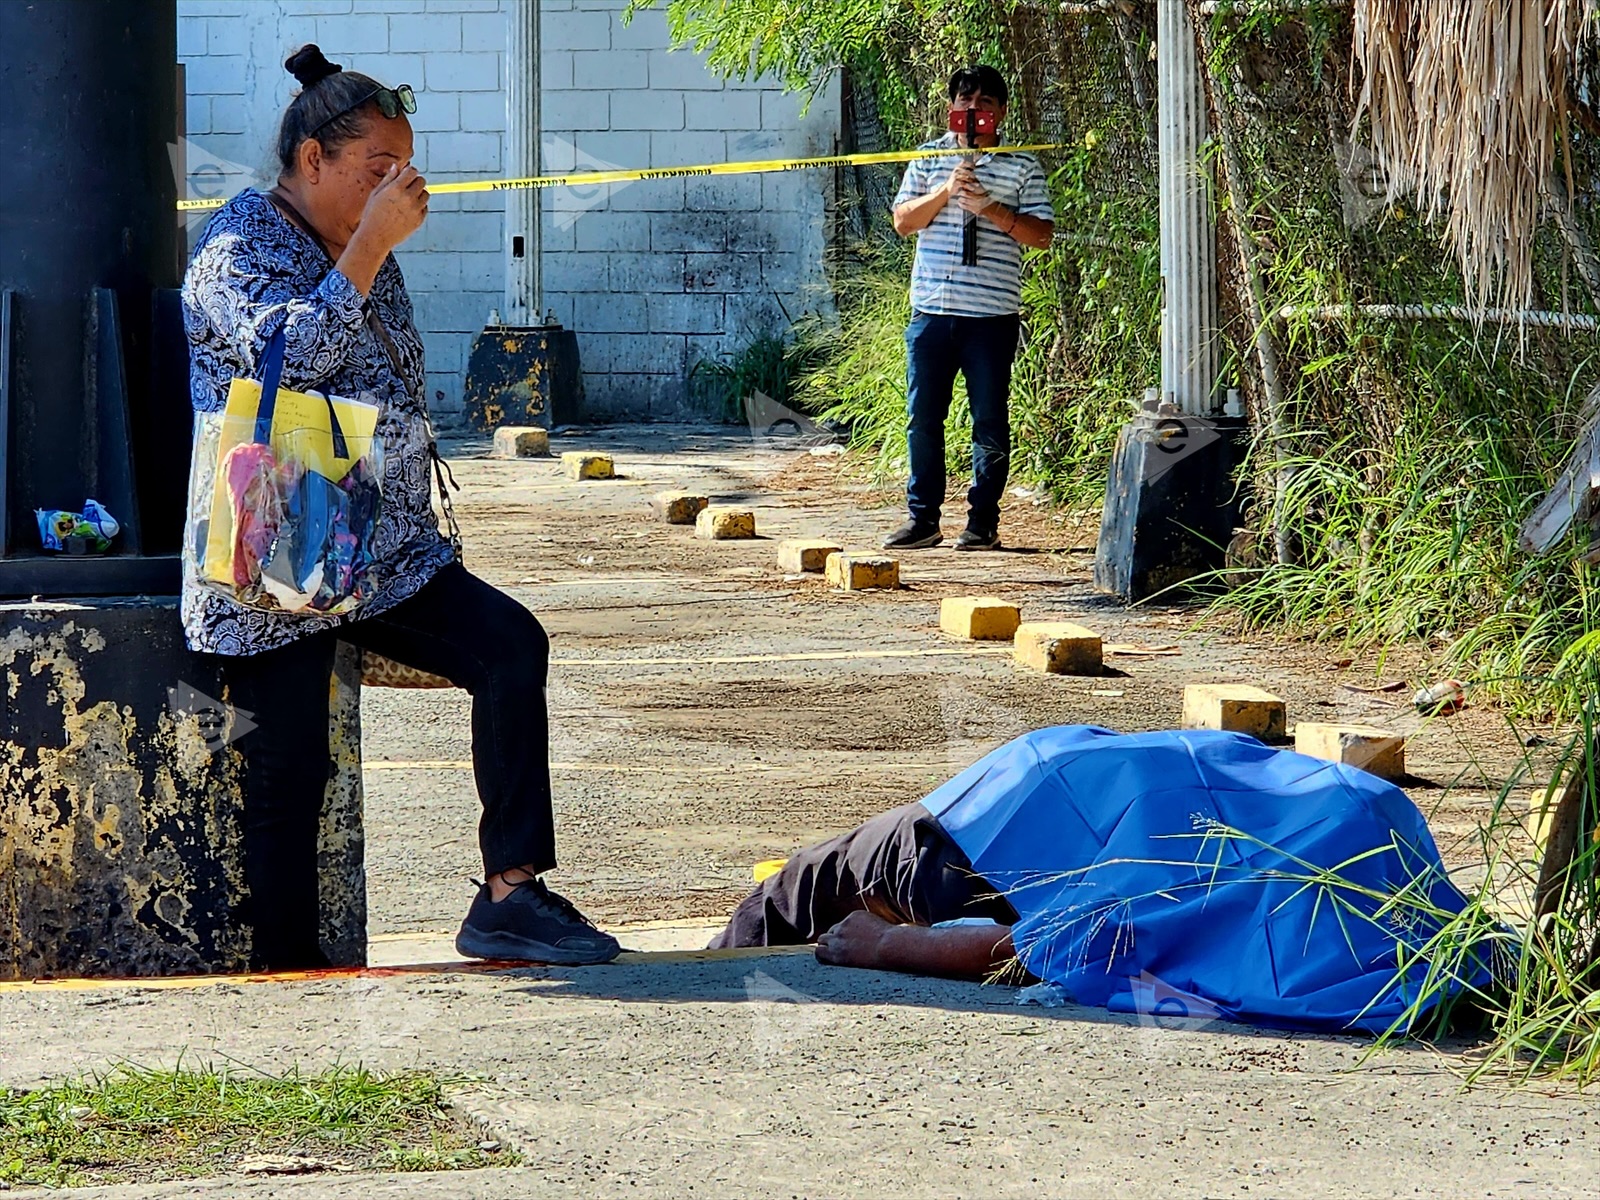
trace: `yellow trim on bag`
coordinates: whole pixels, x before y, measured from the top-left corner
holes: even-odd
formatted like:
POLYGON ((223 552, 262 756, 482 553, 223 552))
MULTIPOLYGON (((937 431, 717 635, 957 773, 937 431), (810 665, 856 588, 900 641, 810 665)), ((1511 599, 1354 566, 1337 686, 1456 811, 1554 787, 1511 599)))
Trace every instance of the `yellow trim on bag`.
MULTIPOLYGON (((1061 144, 1000 145, 976 150, 958 148, 866 153, 812 158, 759 160, 661 168, 610 170, 496 180, 474 180, 429 184, 429 195, 439 195, 597 185, 676 178, 782 172, 859 165, 903 163, 926 157, 978 154, 1029 153, 1061 149, 1061 144)), ((179 200, 176 206, 179 211, 199 211, 222 208, 228 198, 179 200)))

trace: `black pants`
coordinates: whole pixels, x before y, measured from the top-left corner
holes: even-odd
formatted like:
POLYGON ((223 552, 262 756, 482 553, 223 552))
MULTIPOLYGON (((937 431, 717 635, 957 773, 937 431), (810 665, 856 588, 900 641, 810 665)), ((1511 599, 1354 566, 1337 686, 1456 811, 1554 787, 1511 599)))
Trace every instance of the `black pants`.
POLYGON ((243 756, 245 865, 257 968, 287 969, 319 964, 317 838, 320 814, 329 777, 329 699, 336 640, 343 640, 453 681, 472 695, 472 743, 475 778, 483 809, 478 835, 487 874, 524 866, 540 872, 555 866, 546 698, 549 640, 535 617, 515 600, 454 564, 444 569, 413 597, 380 614, 255 655, 221 659, 228 702, 251 713, 256 728, 238 741, 243 756))
POLYGON ((842 835, 796 853, 737 908, 728 925, 711 944, 711 948, 809 944, 853 911, 867 910, 893 923, 925 926, 963 917, 989 918, 1003 924, 1014 924, 1018 917, 1012 905, 972 869, 965 855, 920 802, 891 810, 842 835))

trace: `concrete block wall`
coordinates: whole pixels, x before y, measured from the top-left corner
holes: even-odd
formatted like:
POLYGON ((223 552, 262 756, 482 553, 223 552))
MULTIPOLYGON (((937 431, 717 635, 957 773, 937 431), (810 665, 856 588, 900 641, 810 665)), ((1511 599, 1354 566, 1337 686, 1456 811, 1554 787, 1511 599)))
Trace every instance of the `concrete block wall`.
MULTIPOLYGON (((272 147, 282 112, 298 85, 281 66, 290 51, 307 42, 317 42, 331 60, 392 85, 410 82, 417 92, 418 112, 412 117, 417 167, 433 179, 495 178, 504 175, 506 0, 179 0, 179 56, 186 65, 188 160, 191 194, 230 194, 246 184, 267 185, 277 176, 272 147)), ((491 309, 503 304, 503 195, 435 196, 427 223, 397 253, 426 343, 429 400, 441 428, 458 421, 468 350, 491 309)))
MULTIPOLYGON (((829 303, 822 264, 832 173, 662 180, 594 188, 549 189, 543 193, 546 307, 579 334, 589 419, 694 417, 687 379, 695 361, 737 348, 757 333, 829 303)), ((276 176, 270 150, 279 118, 296 84, 280 65, 293 47, 315 40, 332 60, 391 84, 410 82, 419 93, 414 125, 418 167, 432 179, 496 178, 505 174, 507 0, 179 0, 179 54, 187 69, 187 166, 190 195, 226 194, 276 176)), ((545 172, 832 154, 841 116, 837 88, 823 92, 802 118, 800 101, 767 83, 721 82, 689 51, 669 51, 664 13, 646 10, 624 27, 621 0, 542 0, 544 143, 545 172)), ((427 345, 430 402, 442 428, 458 419, 468 350, 491 310, 504 304, 503 194, 434 197, 427 225, 398 252, 427 345)))
MULTIPOLYGON (((579 330, 589 408, 597 416, 672 418, 696 413, 686 380, 696 361, 735 351, 756 335, 830 303, 822 263, 833 176, 827 171, 657 180, 544 193, 545 301, 559 319, 579 330)), ((803 115, 803 102, 766 81, 718 80, 692 52, 670 50, 664 12, 643 10, 624 26, 617 0, 545 0, 543 14, 543 114, 545 171, 684 166, 730 161, 834 154, 842 116, 837 86, 823 91, 803 115)))

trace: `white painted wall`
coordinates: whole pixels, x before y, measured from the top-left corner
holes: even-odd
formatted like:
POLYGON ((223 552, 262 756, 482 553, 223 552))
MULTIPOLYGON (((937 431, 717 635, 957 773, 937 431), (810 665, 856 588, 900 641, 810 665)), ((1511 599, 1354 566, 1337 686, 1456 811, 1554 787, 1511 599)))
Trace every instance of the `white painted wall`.
MULTIPOLYGON (((758 332, 828 303, 822 261, 832 175, 809 173, 661 181, 543 192, 546 306, 579 334, 590 416, 662 419, 690 416, 685 378, 695 361, 741 345, 758 332)), ((294 47, 315 40, 332 60, 391 84, 410 82, 419 93, 415 125, 419 167, 433 180, 500 177, 505 171, 507 0, 179 0, 179 54, 187 69, 190 194, 225 194, 272 177, 271 147, 280 114, 296 85, 280 64, 294 47)), ((683 165, 726 160, 832 154, 841 116, 837 88, 824 92, 802 118, 801 101, 765 84, 722 84, 689 51, 669 51, 664 14, 644 11, 624 28, 620 0, 542 0, 545 171, 683 165)), ((467 354, 474 336, 503 297, 503 195, 436 196, 425 228, 398 252, 427 345, 430 401, 444 427, 459 414, 467 354)))

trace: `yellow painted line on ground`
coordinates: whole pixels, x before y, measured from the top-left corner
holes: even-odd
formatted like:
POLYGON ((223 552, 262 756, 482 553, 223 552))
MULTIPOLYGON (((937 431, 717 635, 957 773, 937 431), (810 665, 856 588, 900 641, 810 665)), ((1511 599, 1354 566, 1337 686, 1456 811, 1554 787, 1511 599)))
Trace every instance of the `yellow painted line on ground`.
MULTIPOLYGON (((608 924, 606 928, 608 932, 621 935, 635 932, 649 932, 667 930, 698 930, 703 929, 720 930, 725 922, 702 919, 657 919, 619 924, 608 924)), ((452 927, 447 929, 387 933, 369 936, 369 945, 431 940, 455 937, 456 929, 452 927)))
MULTIPOLYGON (((634 774, 702 776, 734 772, 766 773, 790 770, 810 769, 810 764, 750 762, 710 766, 681 766, 669 764, 646 765, 588 762, 551 762, 552 771, 634 774)), ((364 770, 469 770, 474 766, 470 760, 380 760, 363 762, 364 770)), ((910 771, 923 770, 944 772, 950 768, 946 763, 921 762, 874 764, 875 769, 885 771, 910 771)))
MULTIPOLYGON (((355 979, 397 978, 416 975, 489 974, 528 969, 542 969, 545 964, 504 961, 458 961, 387 967, 357 967, 295 972, 127 978, 77 978, 0 981, 0 995, 106 991, 185 991, 227 986, 310 983, 355 979)), ((811 946, 682 951, 625 951, 605 966, 633 966, 737 959, 773 954, 812 953, 811 946)))
MULTIPOLYGON (((495 586, 536 588, 571 586, 585 587, 599 584, 678 583, 686 584, 727 583, 747 583, 762 577, 758 575, 728 573, 700 575, 690 575, 665 571, 642 571, 638 574, 619 576, 583 576, 575 578, 543 580, 525 577, 500 583, 495 586)), ((609 548, 596 544, 576 544, 563 548, 572 550, 630 548, 621 542, 609 548)), ((725 593, 711 593, 709 599, 739 600, 746 597, 725 593)), ((770 598, 775 599, 787 598, 782 593, 774 592, 770 598)), ((556 613, 570 610, 552 608, 545 611, 556 613)), ((558 661, 569 664, 580 660, 563 659, 558 661)), ((663 601, 662 605, 671 605, 674 601, 663 601)), ((640 606, 648 606, 648 602, 640 602, 640 606)))
MULTIPOLYGON (((494 494, 501 496, 509 494, 513 496, 524 493, 562 491, 577 489, 584 486, 605 487, 628 485, 650 485, 661 486, 667 479, 644 479, 632 477, 615 477, 610 479, 574 481, 557 484, 529 485, 500 489, 494 494)), ((493 502, 473 499, 465 503, 488 505, 493 502)), ((460 500, 455 502, 458 507, 464 507, 460 500)), ((497 503, 495 507, 505 507, 497 503)))
POLYGON ((710 657, 680 657, 597 659, 552 659, 551 666, 631 666, 742 665, 775 662, 807 662, 935 657, 1011 656, 1012 649, 973 647, 908 650, 837 651, 710 657))
POLYGON ((385 760, 362 762, 363 770, 436 770, 469 769, 474 765, 470 760, 385 760))
MULTIPOLYGON (((599 659, 579 659, 563 658, 551 659, 551 666, 583 667, 644 666, 745 665, 778 662, 808 662, 936 657, 1011 656, 1011 649, 974 647, 965 648, 882 651, 841 651, 710 657, 678 657, 599 659)), ((555 615, 563 610, 549 610, 555 615)))

